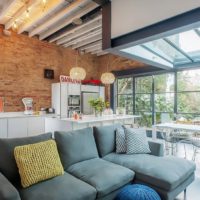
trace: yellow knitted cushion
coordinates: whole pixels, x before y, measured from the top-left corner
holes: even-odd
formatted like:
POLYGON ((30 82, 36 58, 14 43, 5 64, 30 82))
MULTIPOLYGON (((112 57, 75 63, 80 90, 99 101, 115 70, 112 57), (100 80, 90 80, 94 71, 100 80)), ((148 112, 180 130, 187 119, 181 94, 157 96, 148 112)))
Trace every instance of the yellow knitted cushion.
POLYGON ((64 170, 62 165, 60 159, 55 141, 53 140, 48 140, 48 141, 32 144, 21 146, 15 147, 14 152, 15 159, 19 170, 19 172, 21 179, 21 183, 24 188, 28 187, 32 185, 41 181, 46 180, 53 177, 64 174, 64 170))

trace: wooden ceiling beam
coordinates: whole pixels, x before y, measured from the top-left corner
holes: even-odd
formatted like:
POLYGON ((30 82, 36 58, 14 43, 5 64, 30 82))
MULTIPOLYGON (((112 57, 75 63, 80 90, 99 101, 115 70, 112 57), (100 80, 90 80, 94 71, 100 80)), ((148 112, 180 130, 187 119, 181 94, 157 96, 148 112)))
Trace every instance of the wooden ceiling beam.
POLYGON ((51 17, 46 21, 34 29, 30 32, 29 31, 29 36, 31 37, 44 31, 54 24, 60 20, 68 13, 75 11, 77 8, 85 3, 85 0, 76 0, 76 1, 70 4, 59 12, 53 16, 51 17))
POLYGON ((99 45, 94 47, 88 48, 86 51, 85 49, 85 53, 88 53, 99 50, 102 50, 102 45, 101 44, 99 45))
POLYGON ((100 56, 108 54, 108 52, 102 51, 100 52, 99 53, 98 51, 97 56, 100 56))
POLYGON ((102 40, 101 40, 94 42, 87 45, 81 47, 80 50, 83 51, 96 46, 101 45, 102 45, 102 40))
POLYGON ((56 26, 49 29, 41 34, 40 33, 39 39, 42 40, 51 35, 57 31, 70 24, 74 21, 74 19, 80 18, 81 17, 85 15, 91 11, 98 7, 98 4, 94 3, 95 2, 92 2, 88 3, 85 7, 80 9, 79 11, 72 14, 67 17, 66 19, 59 23, 55 25, 56 26))
POLYGON ((5 25, 5 29, 7 29, 11 28, 11 27, 16 20, 23 14, 24 14, 27 9, 32 9, 30 8, 40 3, 40 0, 31 0, 27 3, 28 4, 24 6, 19 9, 14 15, 5 25))
POLYGON ((34 16, 33 14, 30 19, 19 27, 18 32, 19 34, 25 31, 26 31, 37 24, 40 20, 52 13, 58 6, 64 2, 66 1, 64 0, 49 0, 47 5, 46 6, 45 10, 41 9, 39 12, 35 13, 34 12, 34 16))
POLYGON ((94 30, 94 29, 99 27, 102 26, 102 15, 98 15, 98 16, 91 20, 70 30, 63 33, 55 37, 51 37, 53 38, 49 40, 50 43, 56 41, 57 41, 65 37, 65 38, 67 37, 71 37, 71 40, 76 34, 75 38, 76 36, 77 38, 78 34, 83 34, 90 31, 94 30))
POLYGON ((12 7, 16 2, 16 0, 6 0, 1 9, 0 10, 0 21, 12 7))
POLYGON ((101 34, 102 33, 102 29, 100 28, 96 30, 89 33, 85 34, 82 35, 77 38, 77 36, 74 40, 70 40, 67 38, 68 39, 63 38, 63 39, 59 41, 58 40, 56 44, 58 45, 62 44, 71 43, 75 44, 80 41, 82 41, 89 38, 94 36, 97 35, 101 34))
POLYGON ((76 49, 91 43, 99 40, 102 39, 102 34, 99 34, 99 35, 92 37, 86 40, 80 42, 72 46, 72 49, 76 49))

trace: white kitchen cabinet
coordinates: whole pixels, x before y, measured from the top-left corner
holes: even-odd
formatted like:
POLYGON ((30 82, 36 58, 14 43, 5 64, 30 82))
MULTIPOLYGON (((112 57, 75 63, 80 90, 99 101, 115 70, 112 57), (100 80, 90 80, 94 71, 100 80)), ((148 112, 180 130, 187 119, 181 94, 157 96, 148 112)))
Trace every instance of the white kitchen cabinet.
POLYGON ((68 86, 68 95, 80 95, 81 91, 81 85, 79 84, 75 84, 69 83, 68 86))
POLYGON ((82 85, 81 87, 81 91, 84 92, 94 92, 99 93, 100 91, 100 87, 99 86, 87 85, 82 85))
POLYGON ((29 117, 28 120, 28 136, 32 136, 41 134, 45 133, 45 118, 43 117, 29 117))
POLYGON ((8 135, 7 128, 7 119, 0 119, 0 138, 7 138, 7 133, 8 135))
POLYGON ((28 118, 24 118, 20 117, 21 118, 8 118, 8 138, 15 138, 24 137, 28 136, 28 118))
POLYGON ((100 96, 104 101, 105 99, 105 87, 104 86, 100 86, 100 91, 99 92, 100 96))

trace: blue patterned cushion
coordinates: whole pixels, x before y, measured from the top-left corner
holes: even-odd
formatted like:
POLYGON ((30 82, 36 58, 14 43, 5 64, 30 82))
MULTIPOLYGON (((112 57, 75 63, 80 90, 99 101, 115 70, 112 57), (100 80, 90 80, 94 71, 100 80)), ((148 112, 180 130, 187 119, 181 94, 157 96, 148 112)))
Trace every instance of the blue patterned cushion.
POLYGON ((132 128, 125 128, 126 139, 127 147, 126 153, 129 154, 142 154, 151 153, 148 142, 145 129, 139 129, 141 128, 136 129, 132 128))
POLYGON ((123 127, 119 127, 121 128, 117 128, 116 131, 116 153, 126 153, 126 139, 125 132, 123 127))
POLYGON ((151 188, 144 185, 136 184, 132 185, 129 185, 124 187, 117 196, 115 200, 161 200, 161 199, 157 193, 151 188))

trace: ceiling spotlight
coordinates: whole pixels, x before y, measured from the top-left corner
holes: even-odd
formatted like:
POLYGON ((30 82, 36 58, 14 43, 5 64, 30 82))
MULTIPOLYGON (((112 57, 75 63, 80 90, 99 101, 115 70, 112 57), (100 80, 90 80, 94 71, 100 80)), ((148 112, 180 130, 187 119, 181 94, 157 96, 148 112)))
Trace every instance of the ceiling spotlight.
POLYGON ((75 25, 81 25, 83 22, 81 18, 76 18, 74 19, 73 19, 72 23, 75 25))
POLYGON ((42 0, 42 3, 45 4, 47 3, 47 0, 42 0))
POLYGON ((26 11, 26 17, 29 18, 30 17, 30 13, 28 8, 26 11))
POLYGON ((16 21, 15 21, 12 26, 12 30, 15 31, 17 31, 18 27, 18 25, 16 21))

